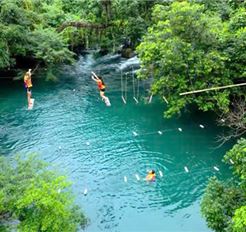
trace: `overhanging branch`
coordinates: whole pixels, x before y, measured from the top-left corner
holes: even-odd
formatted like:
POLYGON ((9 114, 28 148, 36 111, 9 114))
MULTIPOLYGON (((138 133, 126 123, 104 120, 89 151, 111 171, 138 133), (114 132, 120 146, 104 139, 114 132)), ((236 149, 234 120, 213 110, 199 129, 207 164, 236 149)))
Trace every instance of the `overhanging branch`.
POLYGON ((85 28, 97 30, 103 30, 113 25, 109 24, 100 24, 84 22, 73 21, 71 22, 66 22, 61 25, 57 30, 59 32, 63 31, 64 29, 68 27, 85 28))

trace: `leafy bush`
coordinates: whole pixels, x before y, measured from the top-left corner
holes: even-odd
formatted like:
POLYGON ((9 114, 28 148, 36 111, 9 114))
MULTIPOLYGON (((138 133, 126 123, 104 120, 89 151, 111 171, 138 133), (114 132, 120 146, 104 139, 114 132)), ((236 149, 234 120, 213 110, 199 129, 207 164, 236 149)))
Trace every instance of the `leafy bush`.
POLYGON ((68 231, 66 232, 77 231, 79 225, 83 226, 88 222, 84 215, 74 203, 72 195, 69 189, 70 183, 67 181, 65 176, 60 176, 49 169, 46 163, 37 160, 36 156, 32 156, 24 160, 20 159, 19 157, 14 160, 10 160, 6 158, 0 157, 0 223, 4 225, 9 224, 6 222, 18 221, 17 226, 20 231, 68 231))
POLYGON ((228 151, 224 157, 224 161, 232 165, 233 170, 235 175, 234 179, 229 183, 225 183, 221 182, 215 177, 211 178, 209 182, 202 200, 201 205, 201 210, 202 214, 205 218, 209 227, 214 230, 219 232, 224 231, 228 232, 232 231, 237 232, 245 232, 246 230, 246 165, 246 139, 240 139, 236 145, 229 151, 228 151))

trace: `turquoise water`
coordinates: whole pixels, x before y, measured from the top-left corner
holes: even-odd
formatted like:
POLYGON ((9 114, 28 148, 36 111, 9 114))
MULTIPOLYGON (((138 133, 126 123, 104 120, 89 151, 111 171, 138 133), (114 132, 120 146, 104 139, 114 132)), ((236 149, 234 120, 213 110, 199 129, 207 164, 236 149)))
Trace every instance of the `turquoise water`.
MULTIPOLYGON (((221 162, 222 156, 229 147, 225 146, 215 150, 215 141, 221 130, 214 125, 214 117, 208 114, 185 112, 182 117, 169 120, 163 118, 165 103, 154 97, 151 104, 145 104, 142 98, 138 105, 132 98, 132 84, 131 71, 137 68, 138 59, 125 60, 117 56, 110 56, 94 59, 92 55, 83 57, 73 66, 66 66, 58 69, 56 74, 59 78, 59 82, 55 83, 46 82, 41 78, 42 72, 34 80, 33 96, 35 100, 35 105, 32 111, 27 111, 25 90, 21 81, 1 81, 0 94, 0 153, 4 155, 39 153, 41 158, 49 162, 72 180, 77 203, 82 206, 86 214, 90 219, 90 224, 84 231, 137 231, 170 231, 205 232, 210 231, 201 217, 199 210, 199 204, 209 177, 215 175, 222 179, 227 178, 230 174, 228 167, 221 162), (95 70, 105 77, 107 92, 113 106, 108 107, 100 100, 95 83, 91 80, 89 72, 95 70), (120 69, 124 72, 129 72, 127 95, 127 104, 123 104, 121 97, 120 69), (157 180, 153 183, 147 183, 143 180, 148 169, 154 169, 157 173, 157 180), (84 189, 88 189, 88 194, 84 196, 84 189), (214 170, 214 166, 218 167, 219 171, 214 170), (186 166, 190 172, 184 171, 186 166), (140 181, 136 177, 136 173, 140 177, 140 181), (206 128, 200 128, 200 123, 206 128), (139 135, 134 136, 133 131, 139 135), (182 127, 182 132, 177 129, 182 127), (162 136, 157 132, 162 131, 162 136), (162 178, 159 171, 163 173, 162 178)), ((146 83, 140 82, 140 95, 146 97, 146 83)))

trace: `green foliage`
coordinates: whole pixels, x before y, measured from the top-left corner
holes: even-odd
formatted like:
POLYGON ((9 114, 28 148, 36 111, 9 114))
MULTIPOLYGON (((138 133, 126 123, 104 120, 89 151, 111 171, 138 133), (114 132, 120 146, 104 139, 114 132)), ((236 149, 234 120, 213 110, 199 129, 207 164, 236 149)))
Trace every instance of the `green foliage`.
POLYGON ((153 0, 154 1, 131 0, 116 0, 112 2, 112 9, 113 19, 112 21, 115 26, 113 28, 113 32, 117 40, 118 44, 122 43, 126 38, 128 39, 135 45, 139 44, 140 39, 146 31, 151 22, 151 15, 152 7, 159 1, 153 0))
POLYGON ((217 13, 219 13, 220 17, 224 20, 228 19, 230 14, 232 10, 231 6, 230 5, 228 0, 212 0, 214 1, 208 0, 204 0, 200 1, 196 1, 204 4, 206 10, 213 11, 217 13))
POLYGON ((44 13, 42 14, 45 19, 45 23, 50 26, 55 27, 59 27, 65 20, 65 15, 63 9, 62 10, 63 6, 62 1, 58 0, 54 0, 51 5, 49 2, 43 4, 42 6, 42 10, 44 13))
POLYGON ((168 6, 160 5, 155 5, 153 13, 153 19, 154 25, 149 28, 141 43, 137 48, 141 63, 142 70, 139 73, 139 78, 155 78, 151 89, 154 94, 163 95, 167 98, 170 103, 168 109, 165 113, 165 117, 170 117, 175 114, 180 113, 185 106, 195 103, 199 109, 205 111, 212 110, 225 113, 229 111, 230 103, 230 94, 235 90, 212 91, 197 95, 188 95, 180 97, 178 93, 194 90, 230 84, 236 79, 245 75, 245 53, 246 49, 245 44, 245 9, 240 9, 236 10, 229 21, 223 22, 220 16, 217 12, 212 12, 208 11, 208 6, 183 1, 181 2, 175 2, 168 6))
POLYGON ((229 33, 225 42, 224 49, 225 47, 225 52, 227 55, 229 59, 228 60, 227 65, 230 70, 232 78, 237 79, 246 77, 246 23, 246 8, 239 8, 233 13, 229 22, 229 33))
POLYGON ((52 64, 65 62, 67 61, 72 62, 73 53, 69 51, 63 39, 55 30, 51 28, 46 28, 48 29, 40 29, 36 30, 30 35, 33 48, 33 50, 35 57, 39 59, 44 59, 45 64, 52 64))
POLYGON ((225 183, 221 182, 215 177, 211 178, 209 182, 202 200, 201 205, 201 210, 202 214, 205 218, 209 227, 214 230, 219 232, 222 231, 231 232, 229 231, 240 232, 244 232, 246 223, 246 189, 245 180, 246 162, 245 164, 246 140, 241 138, 235 146, 229 151, 228 151, 224 157, 225 162, 232 165, 234 171, 235 177, 230 183, 225 183), (240 182, 238 179, 239 176, 240 182))
POLYGON ((58 79, 57 78, 54 74, 53 71, 52 66, 49 66, 47 72, 46 77, 46 81, 57 82, 58 79))
POLYGON ((180 110, 188 104, 192 103, 196 103, 199 108, 205 111, 217 108, 223 111, 227 111, 229 103, 228 96, 230 95, 225 91, 221 94, 211 93, 195 98, 192 96, 183 97, 183 99, 179 99, 178 93, 194 89, 201 89, 230 83, 225 65, 227 58, 218 48, 223 37, 223 33, 226 29, 218 16, 205 14, 203 6, 198 4, 192 4, 185 2, 175 2, 169 7, 157 5, 154 10, 153 14, 155 25, 149 29, 148 34, 144 37, 144 41, 140 44, 137 50, 141 60, 143 69, 147 68, 147 72, 142 75, 143 79, 153 75, 155 80, 152 89, 153 93, 163 95, 163 94, 168 98, 170 103, 169 108, 165 115, 170 116, 176 113, 180 113, 180 110))
POLYGON ((243 199, 245 199, 241 190, 234 186, 228 186, 228 184, 224 184, 215 177, 212 177, 209 182, 201 204, 201 211, 207 222, 208 227, 216 231, 231 231, 232 224, 231 220, 233 216, 236 209, 241 206, 243 199))
POLYGON ((48 169, 47 164, 43 163, 32 156, 25 160, 18 158, 11 162, 5 158, 1 157, 0 162, 0 218, 7 217, 9 221, 15 220, 19 220, 18 229, 22 231, 76 231, 79 224, 84 225, 86 224, 86 218, 73 203, 73 199, 71 193, 68 188, 70 184, 64 176, 59 176, 54 172, 48 169))
POLYGON ((71 62, 73 59, 73 53, 69 51, 67 41, 56 31, 56 27, 60 25, 65 20, 64 13, 62 10, 62 5, 60 0, 52 1, 42 1, 24 0, 20 1, 14 0, 2 0, 0 8, 0 36, 1 40, 0 45, 0 68, 10 67, 14 65, 16 57, 31 57, 34 59, 43 60, 45 64, 67 62, 71 62))
POLYGON ((12 67, 15 65, 15 61, 17 57, 28 57, 40 60, 47 65, 54 64, 54 63, 71 61, 73 56, 73 52, 69 52, 68 48, 76 50, 76 47, 83 48, 102 48, 108 51, 115 51, 125 40, 130 40, 132 46, 138 44, 142 35, 146 32, 147 28, 151 21, 151 9, 157 1, 127 0, 102 1, 94 0, 78 0, 74 1, 68 0, 55 0, 51 1, 45 0, 2 0, 0 7, 0 35, 1 39, 0 46, 0 69, 12 67), (101 30, 90 28, 66 28, 64 32, 58 32, 62 24, 70 21, 77 22, 83 22, 89 24, 97 24, 101 25, 110 24, 108 28, 101 30))
POLYGON ((81 21, 89 23, 94 23, 103 25, 110 24, 110 27, 103 30, 84 29, 82 28, 78 29, 80 33, 81 37, 74 38, 72 33, 67 35, 72 44, 84 43, 84 47, 99 47, 110 51, 114 50, 126 40, 130 40, 133 47, 138 44, 143 34, 146 32, 147 28, 151 21, 151 10, 157 0, 152 1, 134 0, 120 0, 108 1, 86 0, 76 1, 66 0, 62 0, 63 4, 63 10, 66 16, 66 21, 71 21, 74 17, 75 21, 81 21))
MULTIPOLYGON (((3 68, 10 66, 10 61, 11 63, 10 56, 8 46, 6 40, 2 39, 4 38, 0 38, 0 65, 0 69, 3 68)), ((0 32, 0 37, 1 37, 1 30, 0 32)))
POLYGON ((235 214, 233 218, 233 225, 234 223, 233 230, 235 232, 245 232, 246 230, 246 206, 243 206, 241 207, 235 211, 235 214))
POLYGON ((235 175, 239 176, 240 177, 242 181, 246 181, 246 139, 242 138, 239 140, 238 140, 237 144, 233 146, 233 148, 225 154, 224 161, 229 164, 231 159, 234 163, 234 164, 232 167, 235 175))

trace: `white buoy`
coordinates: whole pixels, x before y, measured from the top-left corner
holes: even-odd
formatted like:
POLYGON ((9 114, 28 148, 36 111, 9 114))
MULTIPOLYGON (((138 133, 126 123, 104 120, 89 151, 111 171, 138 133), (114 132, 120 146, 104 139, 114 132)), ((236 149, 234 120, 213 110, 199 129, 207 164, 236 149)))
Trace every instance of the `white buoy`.
POLYGON ((59 147, 60 151, 62 149, 60 145, 59 147))
POLYGON ((219 171, 219 168, 215 166, 214 165, 214 169, 217 171, 219 171))
POLYGON ((159 170, 159 173, 160 177, 163 177, 163 174, 161 170, 159 170))
POLYGON ((137 136, 138 135, 137 132, 134 131, 132 132, 134 136, 137 136))
POLYGON ((184 168, 185 172, 187 172, 188 174, 189 170, 187 166, 186 165, 184 168))
POLYGON ((124 176, 124 182, 127 182, 127 178, 128 177, 124 176))
POLYGON ((89 146, 90 144, 91 143, 87 141, 86 144, 87 145, 89 146))
POLYGON ((182 128, 178 128, 179 131, 182 132, 182 128))
POLYGON ((136 179, 137 179, 139 182, 140 178, 138 174, 135 174, 136 179))
POLYGON ((204 127, 202 124, 198 125, 201 126, 199 127, 203 129, 204 127))
POLYGON ((87 194, 88 191, 86 187, 84 190, 84 195, 88 195, 87 194))
POLYGON ((234 161, 231 159, 229 159, 230 163, 233 164, 234 164, 234 161))
POLYGON ((77 90, 73 89, 74 92, 77 90))
POLYGON ((162 131, 158 131, 158 134, 162 135, 163 134, 162 131))

